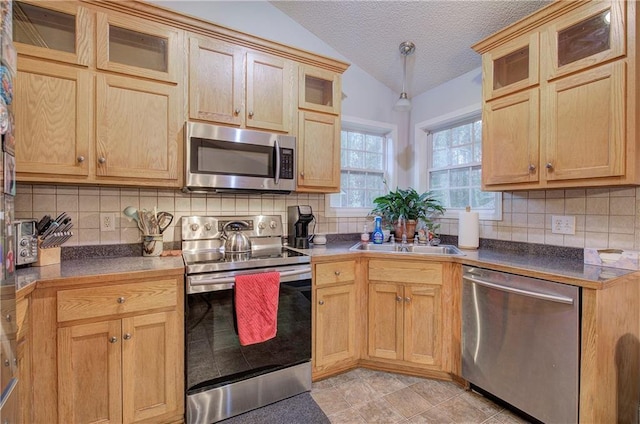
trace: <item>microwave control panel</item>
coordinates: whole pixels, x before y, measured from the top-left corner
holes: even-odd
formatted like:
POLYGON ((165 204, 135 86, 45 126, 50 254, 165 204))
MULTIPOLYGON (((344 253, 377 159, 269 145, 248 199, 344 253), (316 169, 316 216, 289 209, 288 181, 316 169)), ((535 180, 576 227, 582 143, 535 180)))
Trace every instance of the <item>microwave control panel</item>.
POLYGON ((294 179, 294 154, 293 149, 281 148, 280 151, 280 160, 281 164, 280 171, 280 178, 285 179, 294 179))

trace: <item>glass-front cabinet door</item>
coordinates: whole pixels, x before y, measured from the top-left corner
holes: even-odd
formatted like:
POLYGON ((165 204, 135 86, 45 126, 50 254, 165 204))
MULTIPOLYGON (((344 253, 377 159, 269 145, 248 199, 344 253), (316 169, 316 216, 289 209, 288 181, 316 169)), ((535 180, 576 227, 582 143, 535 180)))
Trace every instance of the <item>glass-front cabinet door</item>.
POLYGON ((626 2, 616 1, 599 1, 586 3, 573 13, 567 14, 566 17, 555 20, 547 29, 543 36, 543 45, 548 47, 544 65, 544 77, 549 80, 620 57, 624 56, 626 52, 625 39, 625 25, 626 21, 625 10, 626 2))
POLYGON ((158 24, 135 18, 102 13, 97 13, 97 69, 106 70, 164 81, 177 82, 178 66, 179 66, 177 53, 179 36, 178 31, 158 24))
POLYGON ((483 94, 484 100, 488 100, 515 92, 534 85, 538 84, 538 63, 539 51, 538 46, 539 40, 538 33, 534 33, 516 39, 483 55, 482 60, 484 77, 483 84, 483 94))
POLYGON ((339 74, 325 70, 306 65, 301 65, 299 69, 299 102, 298 107, 327 113, 340 114, 341 94, 341 80, 339 74))
POLYGON ((89 66, 92 55, 93 36, 91 14, 88 9, 71 2, 40 2, 14 1, 13 6, 13 40, 17 50, 20 54, 80 65, 89 66))

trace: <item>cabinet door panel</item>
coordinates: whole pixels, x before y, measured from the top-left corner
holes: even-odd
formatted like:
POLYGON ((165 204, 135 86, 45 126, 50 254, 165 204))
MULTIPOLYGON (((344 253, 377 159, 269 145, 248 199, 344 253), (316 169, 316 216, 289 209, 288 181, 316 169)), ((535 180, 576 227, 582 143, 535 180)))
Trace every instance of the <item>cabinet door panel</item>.
POLYGON ((412 286, 405 286, 404 298, 405 302, 404 329, 404 359, 411 362, 430 365, 439 365, 441 361, 442 337, 441 330, 442 320, 440 286, 412 286))
POLYGON ((243 105, 245 79, 243 57, 244 59, 244 50, 237 46, 216 40, 205 40, 193 37, 190 40, 189 97, 189 114, 191 118, 239 126, 243 124, 244 103, 243 105))
POLYGON ((184 377, 180 353, 183 349, 178 326, 177 312, 165 312, 122 319, 122 346, 123 368, 122 378, 123 392, 123 421, 127 423, 169 415, 176 414, 178 407, 177 403, 178 393, 182 393, 184 377))
POLYGON ((86 8, 70 2, 34 2, 22 1, 13 3, 13 13, 14 41, 17 51, 21 54, 62 62, 86 66, 91 63, 93 48, 93 20, 90 12, 86 8))
POLYGON ((317 291, 317 311, 315 347, 315 366, 320 367, 333 364, 343 360, 353 359, 356 357, 355 342, 356 333, 355 328, 356 317, 355 313, 356 307, 355 288, 354 284, 343 285, 319 289, 317 291))
POLYGON ((50 63, 44 66, 38 60, 19 58, 19 73, 16 78, 16 94, 14 102, 16 133, 20 140, 16 145, 16 161, 19 178, 28 174, 43 174, 85 176, 89 173, 88 161, 89 153, 92 90, 91 77, 88 71, 63 65, 50 63))
POLYGON ((176 120, 179 116, 176 100, 177 92, 175 87, 164 84, 109 75, 97 75, 97 111, 96 115, 97 155, 96 174, 100 176, 142 180, 178 180, 179 145, 178 124, 176 120))
POLYGON ((339 74, 329 71, 305 65, 300 65, 299 70, 298 107, 326 113, 336 114, 340 114, 341 98, 341 78, 339 74))
POLYGON ((295 85, 292 62, 285 59, 249 52, 247 56, 247 92, 246 96, 247 106, 246 126, 285 132, 291 132, 291 117, 293 112, 292 103, 292 90, 295 85))
POLYGON ((403 330, 403 291, 401 285, 380 283, 369 284, 368 321, 369 328, 368 347, 369 356, 387 359, 400 360, 403 358, 403 348, 402 344, 403 330))
POLYGON ((546 169, 546 177, 548 181, 616 176, 624 175, 625 131, 625 62, 619 61, 549 83, 546 88, 544 101, 545 106, 542 133, 545 141, 543 145, 546 149, 542 158, 551 167, 546 169))
POLYGON ((538 87, 529 90, 484 103, 483 115, 482 180, 483 186, 495 184, 516 183, 525 183, 538 181, 538 173, 537 169, 539 157, 538 149, 539 141, 539 100, 538 87))
POLYGON ((545 78, 549 80, 617 58, 625 55, 626 49, 625 33, 626 21, 626 2, 618 1, 600 1, 596 2, 586 2, 581 8, 558 19, 554 20, 543 34, 543 45, 545 53, 544 68, 545 78))
POLYGON ((121 386, 121 353, 120 320, 60 328, 58 332, 58 422, 65 423, 122 423, 121 402, 122 397, 121 386))
POLYGON ((338 117, 314 112, 300 111, 299 116, 298 141, 298 191, 321 189, 325 192, 339 191, 340 179, 340 122, 338 117))

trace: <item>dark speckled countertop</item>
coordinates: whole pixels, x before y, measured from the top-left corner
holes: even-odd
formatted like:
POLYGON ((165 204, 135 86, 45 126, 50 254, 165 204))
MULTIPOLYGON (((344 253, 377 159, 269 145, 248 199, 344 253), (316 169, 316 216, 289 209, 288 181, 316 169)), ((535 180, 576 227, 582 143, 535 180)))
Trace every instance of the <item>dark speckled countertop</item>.
POLYGON ((30 289, 34 282, 54 285, 57 280, 64 280, 110 275, 129 275, 140 272, 149 273, 157 272, 161 275, 178 274, 184 274, 184 264, 181 256, 149 257, 135 256, 137 257, 114 257, 67 260, 58 264, 39 267, 28 267, 18 269, 16 273, 16 287, 18 291, 30 289))
MULTIPOLYGON (((580 249, 571 249, 521 243, 487 243, 478 250, 463 250, 465 257, 446 257, 446 259, 466 265, 482 267, 511 273, 539 278, 543 278, 558 282, 592 288, 599 289, 621 277, 631 275, 637 271, 584 264, 580 249)), ((342 255, 350 253, 357 254, 362 252, 348 250, 358 242, 353 240, 330 242, 326 245, 320 246, 311 245, 311 248, 302 251, 316 257, 335 255, 342 255)), ((377 256, 384 255, 395 257, 405 256, 417 259, 442 260, 443 257, 419 254, 389 252, 379 253, 368 252, 365 254, 377 256)))

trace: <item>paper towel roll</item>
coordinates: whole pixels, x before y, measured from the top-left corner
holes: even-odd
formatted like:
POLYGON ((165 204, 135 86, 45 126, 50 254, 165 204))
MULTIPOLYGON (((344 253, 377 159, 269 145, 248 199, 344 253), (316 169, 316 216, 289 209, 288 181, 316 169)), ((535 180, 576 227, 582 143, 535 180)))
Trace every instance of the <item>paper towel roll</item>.
POLYGON ((460 212, 459 217, 458 242, 458 247, 462 249, 477 249, 479 245, 479 216, 477 212, 472 212, 468 206, 464 212, 460 212))

